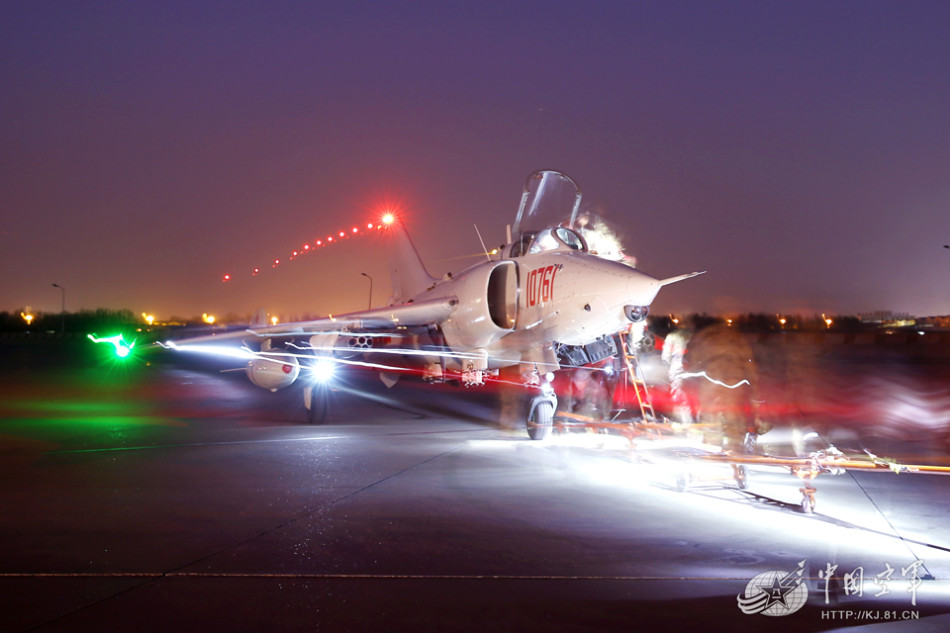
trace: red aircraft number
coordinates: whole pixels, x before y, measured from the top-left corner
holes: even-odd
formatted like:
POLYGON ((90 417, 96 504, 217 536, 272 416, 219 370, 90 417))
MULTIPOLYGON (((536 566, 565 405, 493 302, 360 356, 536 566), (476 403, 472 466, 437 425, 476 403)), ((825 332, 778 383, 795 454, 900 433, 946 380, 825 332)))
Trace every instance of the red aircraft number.
POLYGON ((549 302, 553 299, 554 291, 554 282, 556 274, 561 268, 562 264, 550 265, 532 270, 527 274, 527 286, 526 301, 528 306, 532 306, 549 302))

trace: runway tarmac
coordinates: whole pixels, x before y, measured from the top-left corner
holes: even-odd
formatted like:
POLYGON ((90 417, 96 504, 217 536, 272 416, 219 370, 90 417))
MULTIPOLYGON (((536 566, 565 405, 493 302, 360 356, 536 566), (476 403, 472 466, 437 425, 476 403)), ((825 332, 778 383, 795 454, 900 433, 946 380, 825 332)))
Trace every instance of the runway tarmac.
MULTIPOLYGON (((223 373, 159 353, 149 363, 106 366, 49 353, 36 363, 6 354, 0 372, 0 596, 0 631, 537 631, 702 630, 707 631, 948 630, 950 619, 950 478, 874 473, 819 477, 816 515, 799 512, 799 480, 775 469, 755 469, 745 492, 729 481, 697 485, 684 494, 676 490, 677 467, 656 459, 634 460, 625 441, 579 434, 531 443, 516 419, 521 403, 516 396, 404 381, 389 391, 371 376, 357 375, 335 392, 328 425, 308 426, 296 387, 273 395, 255 388, 239 373, 223 373), (775 615, 745 614, 738 605, 753 579, 769 572, 793 574, 801 562, 804 592, 785 593, 775 615)), ((934 459, 919 447, 892 443, 881 447, 934 459)))

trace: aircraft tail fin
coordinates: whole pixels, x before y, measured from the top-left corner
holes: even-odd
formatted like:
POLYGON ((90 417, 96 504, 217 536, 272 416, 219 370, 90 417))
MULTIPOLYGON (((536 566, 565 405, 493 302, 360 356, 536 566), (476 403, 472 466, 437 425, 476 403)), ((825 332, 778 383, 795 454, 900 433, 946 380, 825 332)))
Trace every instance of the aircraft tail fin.
POLYGON ((426 290, 438 280, 430 275, 423 263, 402 221, 398 219, 392 224, 390 233, 393 241, 391 252, 390 272, 393 292, 392 304, 402 303, 426 290))

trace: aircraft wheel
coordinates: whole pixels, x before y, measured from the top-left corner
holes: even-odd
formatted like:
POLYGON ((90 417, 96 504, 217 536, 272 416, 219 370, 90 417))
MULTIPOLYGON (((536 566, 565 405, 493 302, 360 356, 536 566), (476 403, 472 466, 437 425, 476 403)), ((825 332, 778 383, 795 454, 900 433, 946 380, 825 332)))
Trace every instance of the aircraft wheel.
POLYGON ((734 477, 736 482, 739 489, 744 490, 748 487, 748 471, 745 465, 739 465, 735 467, 734 477))
POLYGON ((307 388, 309 392, 309 406, 307 409, 307 414, 308 424, 317 425, 323 424, 327 416, 328 406, 327 390, 319 386, 312 386, 307 388))
POLYGON ((543 440, 547 438, 553 426, 554 407, 552 403, 544 401, 537 404, 534 408, 527 421, 527 432, 531 440, 543 440))

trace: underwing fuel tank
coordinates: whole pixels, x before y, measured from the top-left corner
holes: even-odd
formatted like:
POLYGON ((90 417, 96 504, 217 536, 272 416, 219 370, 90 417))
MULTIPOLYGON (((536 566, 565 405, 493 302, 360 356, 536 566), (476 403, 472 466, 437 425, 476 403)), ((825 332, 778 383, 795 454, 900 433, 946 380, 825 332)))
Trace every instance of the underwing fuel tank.
POLYGON ((276 355, 263 354, 248 362, 245 371, 248 378, 255 386, 274 392, 293 384, 300 374, 300 366, 296 356, 276 355))

